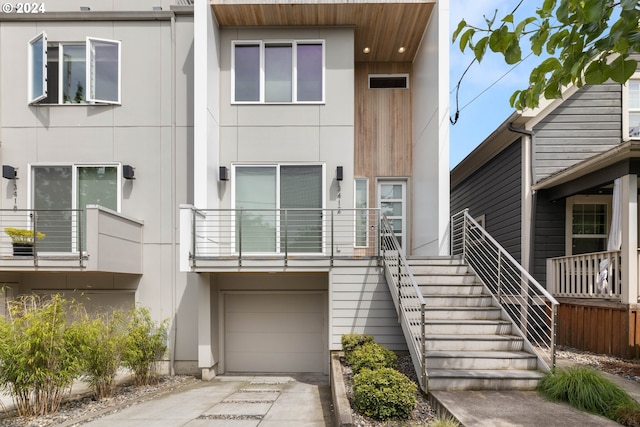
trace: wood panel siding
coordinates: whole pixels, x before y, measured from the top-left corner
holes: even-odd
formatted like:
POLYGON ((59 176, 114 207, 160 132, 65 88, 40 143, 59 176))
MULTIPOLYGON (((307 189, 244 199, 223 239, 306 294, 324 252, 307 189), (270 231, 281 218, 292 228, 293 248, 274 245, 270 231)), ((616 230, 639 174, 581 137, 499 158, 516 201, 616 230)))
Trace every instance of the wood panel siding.
POLYGON ((533 243, 532 243, 534 256, 531 271, 532 276, 542 285, 546 287, 546 259, 565 255, 565 199, 549 200, 548 191, 542 190, 535 193, 535 210, 533 243))
POLYGON ((451 191, 451 213, 454 214, 468 207, 471 217, 485 216, 485 229, 520 263, 521 255, 521 146, 519 139, 484 165, 451 191))
POLYGON ((386 281, 381 269, 372 261, 369 267, 334 267, 331 274, 330 305, 331 326, 330 337, 330 350, 336 350, 341 349, 341 335, 349 333, 363 333, 372 335, 377 342, 393 350, 403 351, 407 350, 405 339, 397 320, 397 316, 386 281))
POLYGON ((608 150, 621 142, 622 132, 622 91, 620 85, 612 83, 594 86, 586 86, 574 94, 534 127, 533 165, 534 169, 534 178, 536 182, 595 155, 608 150))
POLYGON ((356 124, 355 139, 355 176, 373 178, 377 176, 385 176, 396 177, 411 175, 412 150, 412 127, 411 82, 409 79, 409 89, 368 89, 368 75, 373 74, 388 74, 411 73, 411 64, 401 63, 388 64, 384 63, 369 64, 357 63, 355 67, 355 120, 356 124))
POLYGON ((273 27, 290 26, 308 27, 313 26, 353 26, 355 30, 355 59, 359 62, 405 61, 409 63, 413 61, 432 13, 436 1, 387 2, 335 1, 302 2, 294 1, 285 3, 273 1, 242 2, 225 0, 212 0, 210 3, 219 25, 223 27, 228 26, 240 27, 249 26, 269 26, 273 27), (366 54, 362 53, 363 47, 370 47, 370 53, 366 54), (405 47, 404 53, 397 50, 401 47, 405 47))
POLYGON ((561 299, 558 312, 557 344, 598 353, 627 358, 638 358, 640 354, 640 314, 637 308, 611 302, 581 301, 561 299))

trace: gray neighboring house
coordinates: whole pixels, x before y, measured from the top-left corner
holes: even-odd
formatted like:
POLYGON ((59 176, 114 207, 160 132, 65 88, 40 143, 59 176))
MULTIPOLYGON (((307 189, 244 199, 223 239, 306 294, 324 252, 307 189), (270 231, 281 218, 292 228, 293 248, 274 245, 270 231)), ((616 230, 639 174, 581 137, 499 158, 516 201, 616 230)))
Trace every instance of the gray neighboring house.
POLYGON ((483 142, 451 171, 451 214, 465 209, 561 302, 557 328, 558 344, 622 356, 637 357, 640 353, 640 319, 638 315, 638 175, 640 171, 640 71, 625 86, 612 83, 566 89, 562 99, 544 102, 534 111, 515 112, 483 142))
POLYGON ((170 361, 176 372, 197 372, 196 315, 190 307, 196 305, 197 295, 178 268, 178 204, 188 202, 194 193, 188 177, 193 146, 193 7, 187 1, 167 0, 107 1, 54 0, 31 3, 6 2, 0 15, 0 159, 3 169, 0 204, 0 280, 3 299, 31 292, 42 294, 57 292, 80 299, 92 307, 130 307, 137 303, 150 309, 154 319, 171 318, 170 361), (27 256, 15 250, 4 228, 22 228, 43 233, 45 238, 36 241, 34 250, 27 256))

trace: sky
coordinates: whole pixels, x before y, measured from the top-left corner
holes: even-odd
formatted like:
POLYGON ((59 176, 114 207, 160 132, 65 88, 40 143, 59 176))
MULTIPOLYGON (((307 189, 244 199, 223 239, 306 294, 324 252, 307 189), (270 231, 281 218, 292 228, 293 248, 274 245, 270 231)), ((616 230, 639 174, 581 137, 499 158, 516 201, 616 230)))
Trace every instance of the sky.
MULTIPOLYGON (((450 169, 454 168, 463 159, 513 113, 514 109, 510 107, 509 100, 514 90, 526 88, 530 71, 541 60, 533 54, 516 66, 506 64, 502 56, 488 50, 481 63, 474 63, 460 84, 459 101, 460 114, 457 124, 450 126, 450 169)), ((520 0, 450 0, 450 36, 462 18, 469 23, 479 25, 484 22, 483 14, 491 18, 497 8, 499 18, 511 12, 520 0)), ((462 55, 457 42, 450 47, 450 103, 451 117, 455 114, 456 106, 454 89, 463 73, 473 58, 471 51, 462 55)), ((515 23, 526 17, 535 15, 535 10, 543 0, 525 0, 515 15, 515 23)), ((526 45, 527 39, 521 44, 524 58, 527 54, 526 45)), ((481 39, 476 35, 475 40, 481 39)))

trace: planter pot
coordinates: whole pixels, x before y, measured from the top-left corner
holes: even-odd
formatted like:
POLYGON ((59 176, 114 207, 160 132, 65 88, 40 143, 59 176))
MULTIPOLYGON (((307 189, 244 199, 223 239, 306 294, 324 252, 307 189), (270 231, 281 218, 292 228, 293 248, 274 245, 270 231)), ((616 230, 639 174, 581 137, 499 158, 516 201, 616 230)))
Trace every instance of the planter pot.
POLYGON ((29 244, 25 244, 15 243, 13 245, 13 255, 16 256, 33 256, 33 245, 29 244))

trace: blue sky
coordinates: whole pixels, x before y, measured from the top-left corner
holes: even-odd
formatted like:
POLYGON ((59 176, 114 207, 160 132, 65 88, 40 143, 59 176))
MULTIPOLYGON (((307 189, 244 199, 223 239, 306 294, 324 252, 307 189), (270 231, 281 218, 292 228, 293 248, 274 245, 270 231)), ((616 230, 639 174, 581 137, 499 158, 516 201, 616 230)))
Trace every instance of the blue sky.
MULTIPOLYGON (((527 86, 530 71, 541 59, 533 55, 515 67, 506 64, 502 56, 494 53, 489 50, 481 63, 476 63, 470 68, 462 82, 459 94, 460 116, 456 125, 450 127, 450 168, 454 167, 511 115, 514 110, 509 106, 509 98, 514 91, 527 86)), ((484 21, 483 14, 492 17, 497 8, 499 18, 512 11, 519 2, 518 0, 450 0, 450 35, 456 29, 459 21, 464 18, 468 22, 480 26, 484 21)), ((450 69, 450 92, 454 89, 462 74, 473 58, 473 54, 469 52, 462 54, 457 43, 451 46, 450 69)), ((525 17, 534 15, 536 9, 543 0, 525 0, 516 13, 515 18, 516 22, 525 17)), ((451 115, 455 115, 455 91, 450 94, 451 115)), ((525 51, 526 44, 522 42, 523 57, 529 53, 525 51)))

